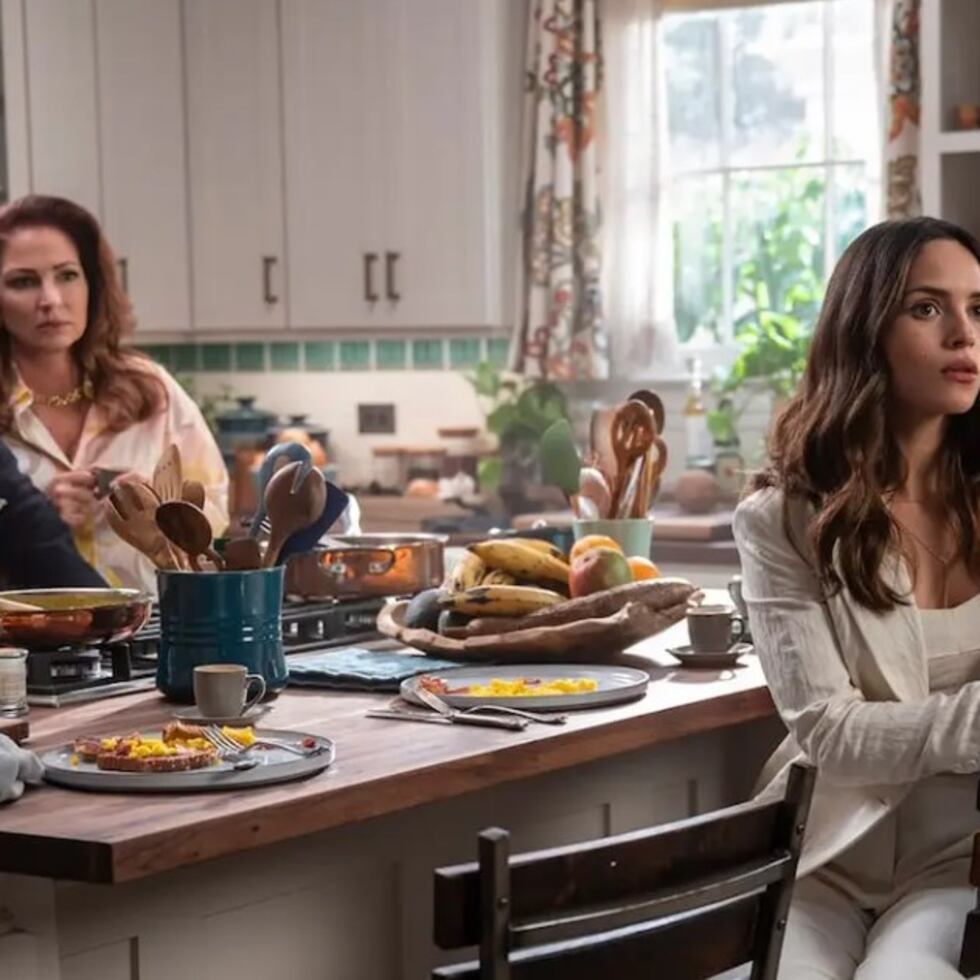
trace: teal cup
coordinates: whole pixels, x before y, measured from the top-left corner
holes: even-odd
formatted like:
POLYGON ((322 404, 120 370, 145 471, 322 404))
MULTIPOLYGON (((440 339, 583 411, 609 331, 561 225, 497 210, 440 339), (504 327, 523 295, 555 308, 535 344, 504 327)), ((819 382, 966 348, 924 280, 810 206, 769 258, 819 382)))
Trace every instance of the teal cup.
POLYGON ((275 694, 286 686, 288 675, 283 649, 281 620, 284 568, 280 566, 266 569, 236 572, 205 573, 157 570, 160 623, 160 641, 156 679, 157 687, 167 699, 188 703, 194 703, 193 672, 195 667, 206 664, 240 664, 250 673, 262 675, 269 693, 275 694))
POLYGON ((651 553, 652 530, 653 524, 651 518, 626 518, 622 519, 599 519, 591 520, 577 519, 573 521, 573 529, 576 541, 590 535, 605 535, 618 543, 627 557, 638 556, 649 558, 651 553))

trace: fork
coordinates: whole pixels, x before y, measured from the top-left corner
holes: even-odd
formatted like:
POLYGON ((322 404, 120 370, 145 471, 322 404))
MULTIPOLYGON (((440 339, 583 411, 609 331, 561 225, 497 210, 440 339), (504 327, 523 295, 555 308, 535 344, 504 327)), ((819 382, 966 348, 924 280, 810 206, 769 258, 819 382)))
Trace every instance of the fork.
POLYGON ((323 747, 319 745, 312 748, 305 748, 283 741, 271 739, 259 739, 244 747, 227 735, 217 725, 209 725, 204 729, 205 737, 228 757, 234 756, 243 757, 254 748, 261 747, 281 749, 302 757, 307 757, 318 754, 323 751, 323 747))

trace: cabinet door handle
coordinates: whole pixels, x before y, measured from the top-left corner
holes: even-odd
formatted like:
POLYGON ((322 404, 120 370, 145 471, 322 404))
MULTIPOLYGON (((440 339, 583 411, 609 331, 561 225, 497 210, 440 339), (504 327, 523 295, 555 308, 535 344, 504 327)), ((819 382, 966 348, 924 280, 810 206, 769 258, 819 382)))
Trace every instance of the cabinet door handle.
POLYGON ((277 303, 279 299, 278 295, 273 292, 272 283, 272 271, 278 260, 275 256, 263 256, 262 260, 263 274, 263 296, 264 302, 271 305, 277 303))
POLYGON ((399 301, 401 297, 396 287, 395 280, 395 265, 400 257, 400 252, 388 251, 385 253, 386 265, 386 294, 388 299, 392 301, 399 301))
POLYGON ((120 282, 123 292, 128 295, 129 291, 128 276, 128 259, 124 257, 117 258, 117 265, 120 282))
POLYGON ((378 258, 378 254, 374 252, 364 253, 364 297, 366 301, 372 303, 378 300, 379 297, 374 288, 373 281, 373 267, 378 258))

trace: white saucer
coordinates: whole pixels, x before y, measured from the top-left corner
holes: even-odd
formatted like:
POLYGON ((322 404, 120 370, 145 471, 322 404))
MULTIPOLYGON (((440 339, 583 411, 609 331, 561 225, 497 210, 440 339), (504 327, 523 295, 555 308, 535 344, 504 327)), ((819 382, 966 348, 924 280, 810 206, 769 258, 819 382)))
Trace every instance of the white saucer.
POLYGON ((173 715, 177 720, 203 725, 212 724, 234 726, 242 726, 252 724, 269 710, 268 706, 260 705, 255 705, 251 707, 240 716, 227 718, 202 716, 196 704, 174 710, 173 715))

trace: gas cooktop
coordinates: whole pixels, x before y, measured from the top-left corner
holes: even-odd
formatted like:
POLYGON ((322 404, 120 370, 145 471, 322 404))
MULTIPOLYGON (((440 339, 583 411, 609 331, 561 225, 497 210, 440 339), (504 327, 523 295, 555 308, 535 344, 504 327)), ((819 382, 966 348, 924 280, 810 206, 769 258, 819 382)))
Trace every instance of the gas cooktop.
MULTIPOLYGON (((160 635, 158 615, 155 611, 149 622, 138 634, 126 641, 92 649, 67 648, 54 651, 32 651, 28 657, 28 702, 35 705, 60 706, 146 690, 154 686, 160 635)), ((375 626, 376 616, 385 601, 382 597, 356 600, 311 602, 284 602, 282 620, 284 650, 286 654, 323 650, 371 640, 379 636, 375 626)))

